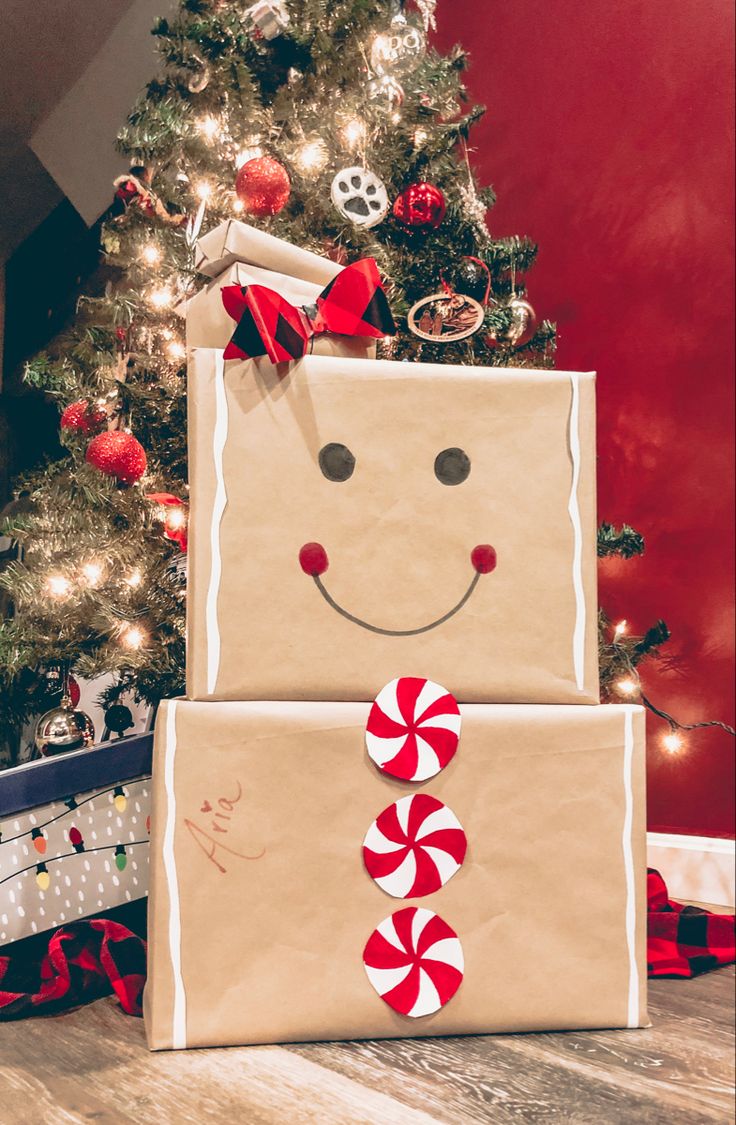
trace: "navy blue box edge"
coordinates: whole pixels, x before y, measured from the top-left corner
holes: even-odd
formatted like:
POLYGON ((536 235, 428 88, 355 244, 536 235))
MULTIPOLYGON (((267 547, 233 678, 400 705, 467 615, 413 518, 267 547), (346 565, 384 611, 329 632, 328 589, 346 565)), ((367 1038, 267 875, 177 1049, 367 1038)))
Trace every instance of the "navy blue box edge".
POLYGON ((149 732, 112 740, 89 749, 37 760, 0 772, 0 817, 4 817, 87 791, 150 774, 152 766, 153 732, 149 732))

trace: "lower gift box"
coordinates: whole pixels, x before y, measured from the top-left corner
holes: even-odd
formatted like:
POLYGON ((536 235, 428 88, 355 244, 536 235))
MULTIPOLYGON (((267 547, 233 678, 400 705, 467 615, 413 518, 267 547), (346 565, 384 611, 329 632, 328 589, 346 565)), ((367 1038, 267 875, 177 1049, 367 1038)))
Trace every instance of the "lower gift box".
POLYGON ((0 772, 0 946, 53 929, 148 895, 148 848, 149 844, 152 734, 136 735, 63 755, 41 759, 0 772))
POLYGON ((143 1005, 151 1049, 303 1041, 646 1026, 644 712, 636 706, 459 705, 434 684, 409 678, 387 686, 374 703, 168 701, 159 710, 155 733, 149 915, 149 975, 143 1005))

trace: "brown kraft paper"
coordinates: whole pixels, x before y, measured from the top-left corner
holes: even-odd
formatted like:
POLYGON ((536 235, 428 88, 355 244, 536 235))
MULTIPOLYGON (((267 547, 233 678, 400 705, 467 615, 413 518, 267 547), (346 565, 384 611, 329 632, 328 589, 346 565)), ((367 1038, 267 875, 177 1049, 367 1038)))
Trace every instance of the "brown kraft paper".
POLYGON ((198 271, 210 277, 217 277, 237 261, 266 269, 311 283, 321 289, 336 277, 343 267, 338 263, 281 239, 258 228, 237 220, 225 220, 198 240, 195 252, 195 264, 198 271))
POLYGON ((408 670, 438 682, 465 702, 594 703, 598 701, 595 473, 595 375, 312 357, 277 369, 265 362, 223 362, 221 351, 194 350, 189 367, 189 430, 191 506, 189 557, 187 695, 196 699, 294 699, 303 699, 371 700, 385 683, 408 670), (345 446, 355 462, 347 479, 328 479, 319 466, 326 447, 345 446), (467 458, 468 478, 448 485, 436 476, 436 461, 451 449, 467 458), (300 565, 301 548, 320 543, 330 564, 317 580, 300 565), (472 560, 475 547, 495 549, 497 565, 490 573, 478 573, 472 560))
POLYGON ((464 705, 458 752, 442 772, 418 786, 399 782, 381 773, 366 754, 364 735, 369 706, 357 703, 163 703, 156 723, 149 915, 150 959, 144 1003, 148 1043, 153 1049, 276 1042, 646 1026, 646 948, 644 714, 638 706, 464 705), (453 998, 434 1015, 411 1019, 395 1012, 373 991, 361 958, 370 933, 383 919, 406 906, 427 907, 457 932, 464 954, 464 978, 453 998), (469 847, 463 865, 442 889, 419 899, 396 899, 377 886, 362 864, 362 842, 372 820, 391 803, 414 792, 429 793, 450 807, 465 830, 469 847))

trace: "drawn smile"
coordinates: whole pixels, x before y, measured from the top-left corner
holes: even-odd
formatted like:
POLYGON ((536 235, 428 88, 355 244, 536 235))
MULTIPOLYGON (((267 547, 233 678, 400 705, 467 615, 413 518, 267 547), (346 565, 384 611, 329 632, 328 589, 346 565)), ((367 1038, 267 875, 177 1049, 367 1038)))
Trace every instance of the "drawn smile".
POLYGON ((473 593, 482 575, 489 573, 495 569, 497 560, 494 548, 488 544, 478 545, 471 551, 470 560, 475 572, 467 589, 458 602, 448 611, 438 618, 429 623, 419 627, 401 630, 386 629, 367 622, 350 613, 335 601, 324 586, 321 577, 328 569, 329 562, 326 550, 320 543, 311 542, 304 545, 299 552, 299 562, 304 573, 313 578, 315 585, 328 605, 345 618, 355 624, 374 633, 387 636, 413 636, 427 632, 446 622, 461 610, 473 593))

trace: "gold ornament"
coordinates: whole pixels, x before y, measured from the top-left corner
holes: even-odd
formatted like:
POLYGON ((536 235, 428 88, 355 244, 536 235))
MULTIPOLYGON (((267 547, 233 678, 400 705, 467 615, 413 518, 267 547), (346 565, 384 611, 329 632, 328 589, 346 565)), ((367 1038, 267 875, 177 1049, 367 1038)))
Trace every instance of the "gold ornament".
POLYGON ((38 721, 35 733, 35 744, 40 756, 49 756, 90 747, 94 744, 95 734, 93 722, 86 713, 73 709, 70 697, 65 694, 62 698, 59 706, 48 711, 38 721))

